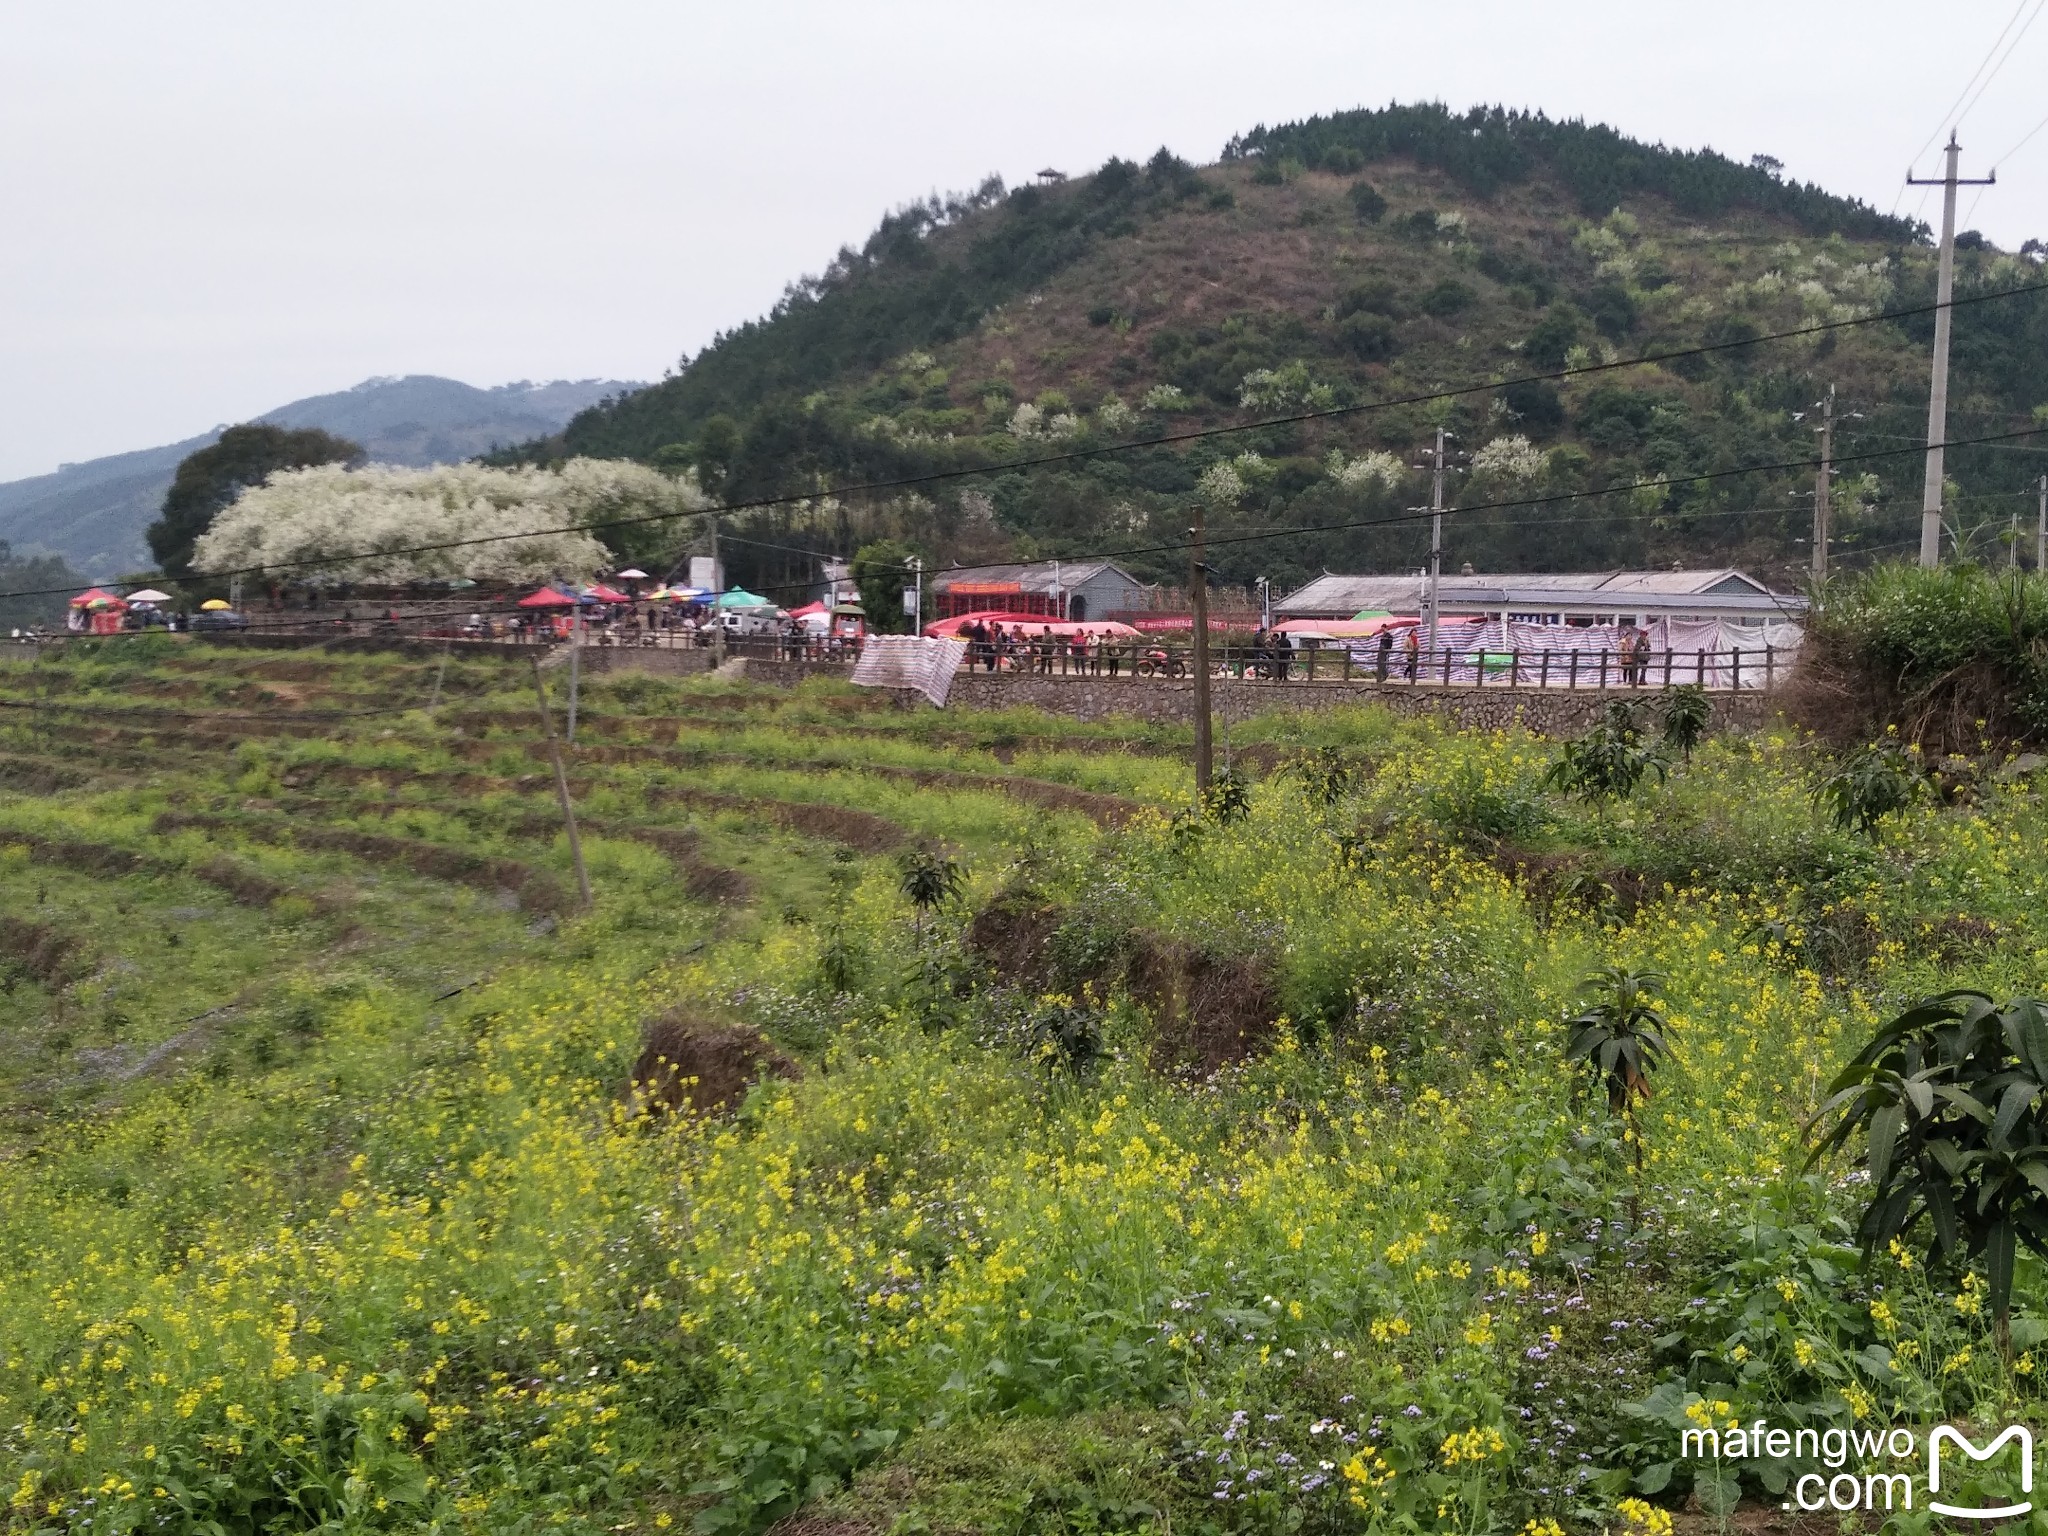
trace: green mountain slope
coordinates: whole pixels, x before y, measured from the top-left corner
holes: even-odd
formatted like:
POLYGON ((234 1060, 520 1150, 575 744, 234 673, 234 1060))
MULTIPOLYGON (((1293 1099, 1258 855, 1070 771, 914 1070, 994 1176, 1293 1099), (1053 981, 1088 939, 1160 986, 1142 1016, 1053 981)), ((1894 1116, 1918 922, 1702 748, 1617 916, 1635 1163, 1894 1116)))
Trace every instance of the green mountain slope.
MULTIPOLYGON (((962 469, 978 473, 900 494, 831 498, 739 517, 736 570, 763 584, 796 574, 796 558, 763 545, 844 546, 882 532, 911 539, 937 560, 1132 549, 1131 566, 1174 581, 1186 506, 1198 493, 1223 533, 1399 519, 1427 493, 1411 465, 1439 422, 1470 459, 1453 478, 1454 517, 1446 543, 1451 567, 1547 569, 1685 560, 1744 563, 1784 579, 1806 563, 1811 471, 1725 472, 1812 457, 1812 423, 1794 418, 1834 384, 1844 414, 1839 556, 1878 556, 1914 535, 1919 459, 1854 457, 1909 448, 1924 426, 1927 318, 1884 322, 1552 385, 1512 385, 1526 373, 1732 342, 1929 301, 1933 269, 1924 231, 1755 164, 1632 142, 1610 129, 1515 113, 1394 107, 1251 131, 1200 171, 1162 151, 1143 167, 1116 159, 1082 179, 911 205, 757 321, 719 338, 672 379, 585 412, 526 454, 599 453, 695 467, 730 502, 962 469), (1492 382, 1482 393, 1042 468, 1019 467, 1031 457, 1492 382)), ((2035 293, 1958 310, 1952 437, 2022 427, 2048 398, 2048 296, 2035 293)), ((1392 525, 1224 544, 1218 562, 1225 579, 1292 581, 1321 569, 1412 567, 1427 548, 1419 524, 1392 525)), ((2043 459, 1989 447, 1950 454, 1959 538, 1992 552, 2043 459)), ((1970 237, 1959 263, 1959 295, 2040 282, 2037 247, 2009 256, 1970 237)))

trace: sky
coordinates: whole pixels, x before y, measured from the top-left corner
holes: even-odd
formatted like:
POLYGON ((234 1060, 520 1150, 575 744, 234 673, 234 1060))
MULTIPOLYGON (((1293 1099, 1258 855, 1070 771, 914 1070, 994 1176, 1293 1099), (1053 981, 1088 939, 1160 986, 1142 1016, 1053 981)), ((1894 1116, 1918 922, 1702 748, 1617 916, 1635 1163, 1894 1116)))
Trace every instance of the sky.
POLYGON ((773 304, 786 283, 863 239, 883 211, 923 194, 1170 149, 1202 164, 1240 129, 1391 100, 1504 105, 1604 121, 1641 140, 1779 157, 1790 176, 1911 213, 1925 194, 1901 195, 1905 171, 1936 172, 1939 135, 1959 117, 1966 176, 1999 159, 1997 187, 1964 197, 1965 222, 2007 248, 2048 233, 2048 127, 2008 154, 2048 110, 2037 83, 2048 68, 2048 0, 1961 0, 1944 7, 1866 0, 1851 8, 1726 0, 1704 8, 1650 0, 1435 0, 1430 4, 1102 0, 1011 5, 603 0, 355 0, 320 6, 249 0, 0 0, 0 481, 183 437, 372 376, 435 372, 484 386, 521 378, 651 378, 773 304), (2009 53, 1973 101, 1965 88, 2004 30, 2009 53))

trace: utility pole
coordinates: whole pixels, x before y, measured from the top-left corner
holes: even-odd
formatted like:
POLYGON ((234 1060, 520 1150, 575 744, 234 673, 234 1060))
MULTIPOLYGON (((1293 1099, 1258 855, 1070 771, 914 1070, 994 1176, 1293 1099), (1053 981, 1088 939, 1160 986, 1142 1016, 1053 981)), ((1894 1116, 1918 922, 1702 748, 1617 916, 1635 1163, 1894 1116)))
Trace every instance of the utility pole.
POLYGON ((1831 503, 1830 499, 1832 446, 1836 387, 1831 382, 1822 405, 1822 421, 1818 430, 1820 437, 1820 459, 1814 493, 1814 517, 1811 567, 1813 582, 1817 589, 1826 579, 1831 503))
POLYGON ((1427 594, 1427 634, 1426 653, 1434 654, 1438 644, 1438 595, 1442 558, 1442 527, 1446 431, 1440 426, 1436 430, 1432 469, 1432 525, 1427 594))
POLYGON ((726 631, 722 621, 724 616, 721 606, 721 600, 724 594, 723 576, 718 551, 718 514, 714 511, 708 515, 710 538, 710 552, 713 595, 712 603, 714 667, 722 667, 726 659, 725 650, 726 631))
POLYGON ((569 666, 569 697, 567 714, 566 737, 571 746, 575 742, 580 693, 580 656, 583 634, 583 609, 582 594, 578 593, 573 617, 569 666))
POLYGON ((912 564, 914 583, 912 608, 909 616, 912 618, 911 635, 916 636, 922 635, 922 556, 912 556, 912 564))
POLYGON ((1959 146, 1953 131, 1945 152, 1945 175, 1939 180, 1914 178, 1909 170, 1907 185, 1941 185, 1944 189, 1942 226, 1938 257, 1937 286, 1920 553, 1919 562, 1923 568, 1938 566, 1942 517, 1947 394, 1952 311, 1956 199, 1958 185, 1994 185, 1996 176, 1965 180, 1958 177, 1959 146))
POLYGON ((2041 574, 2048 573, 2048 474, 2043 474, 2038 483, 2039 502, 2037 530, 2036 573, 2041 574))
POLYGON ((1211 785, 1212 773, 1212 735, 1207 618, 1208 614, 1204 534, 1205 530, 1203 507, 1197 503, 1191 510, 1193 522, 1189 530, 1190 546, 1190 589, 1193 612, 1193 661, 1194 677, 1195 779, 1198 796, 1206 797, 1211 785))

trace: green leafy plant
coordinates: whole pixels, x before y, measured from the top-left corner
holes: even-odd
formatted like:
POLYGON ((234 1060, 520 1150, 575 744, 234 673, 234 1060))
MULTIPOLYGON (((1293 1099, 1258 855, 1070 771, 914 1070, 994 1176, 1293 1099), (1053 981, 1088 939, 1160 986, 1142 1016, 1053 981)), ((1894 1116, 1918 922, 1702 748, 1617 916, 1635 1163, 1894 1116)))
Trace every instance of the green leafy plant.
POLYGON ((1894 741, 1871 743, 1848 755, 1816 788, 1815 798, 1837 830, 1853 830, 1874 840, 1883 821, 1908 809, 1926 789, 1926 776, 1912 753, 1894 741))
POLYGON ((1867 1252, 1909 1236, 1924 1222, 1931 1228, 1930 1260, 1952 1262, 1961 1254, 1983 1262, 1999 1345, 2009 1356, 2013 1270, 2019 1244, 2048 1257, 2048 1121, 2041 1102, 2048 1085, 2048 1004, 2024 996, 1999 1006, 1985 993, 1958 989, 1924 999, 1889 1022, 1830 1085, 1830 1095, 1807 1129, 1815 1141, 1808 1166, 1858 1142, 1857 1160, 1869 1173, 1867 1204, 1857 1232, 1867 1252))
POLYGON ((1647 742, 1639 715, 1628 703, 1619 701, 1610 705, 1606 716, 1579 738, 1566 743, 1560 758, 1545 775, 1544 784, 1588 802, 1631 798, 1645 779, 1653 775, 1661 783, 1668 774, 1669 760, 1660 747, 1647 742))
POLYGON ((1203 810, 1206 818, 1223 826, 1244 821, 1250 814, 1250 784, 1248 778, 1236 768, 1226 768, 1215 775, 1203 797, 1203 810))
POLYGON ((1336 806, 1350 792, 1357 777, 1357 770, 1341 751, 1331 747, 1318 747, 1289 761, 1285 771, 1300 782, 1309 801, 1325 808, 1336 806))
POLYGON ((1663 744, 1680 752, 1689 765, 1694 748, 1703 740, 1712 718, 1712 703, 1704 687, 1696 683, 1679 685, 1666 689, 1661 702, 1663 744))
POLYGON ((960 895, 965 885, 965 874, 959 863, 928 847, 913 850, 902 858, 899 891, 915 908, 918 940, 922 942, 926 919, 946 903, 960 895))
POLYGON ((1583 1007, 1569 1022, 1570 1036, 1566 1052, 1566 1061, 1583 1061, 1605 1091, 1609 1112, 1625 1120, 1637 1186, 1631 1197, 1631 1224, 1639 1219, 1638 1203, 1643 1162, 1643 1145, 1637 1114, 1638 1106, 1652 1095, 1649 1074, 1671 1058, 1667 1022, 1655 1003, 1666 983, 1664 974, 1651 970, 1635 970, 1616 964, 1595 971, 1582 983, 1583 1007))

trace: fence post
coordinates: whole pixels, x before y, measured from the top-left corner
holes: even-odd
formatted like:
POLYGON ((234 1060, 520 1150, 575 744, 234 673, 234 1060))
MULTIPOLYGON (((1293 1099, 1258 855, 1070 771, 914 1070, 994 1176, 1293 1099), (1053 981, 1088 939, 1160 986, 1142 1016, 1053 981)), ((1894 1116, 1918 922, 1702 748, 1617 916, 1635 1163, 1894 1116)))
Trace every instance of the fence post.
POLYGON ((1351 647, 1347 644, 1343 651, 1342 680, 1348 683, 1351 679, 1352 673, 1352 654, 1351 647))
POLYGON ((1316 674, 1316 662, 1318 647, 1312 645, 1307 651, 1307 680, 1314 681, 1316 674))
POLYGON ((1546 648, 1540 655, 1539 678, 1538 686, 1542 689, 1547 689, 1548 683, 1548 675, 1552 653, 1546 648))
POLYGON ((1451 684, 1452 661, 1453 652, 1450 647, 1445 646, 1442 653, 1442 685, 1447 687, 1451 684))
POLYGON ((1697 673, 1696 680, 1699 686, 1706 687, 1705 669, 1707 652, 1702 648, 1697 651, 1697 673))
POLYGON ((1518 690, 1520 686, 1519 663, 1519 650, 1510 650, 1509 686, 1511 690, 1518 690))
POLYGON ((1568 679, 1568 690, 1576 691, 1576 682, 1579 660, 1579 652, 1575 649, 1569 653, 1570 661, 1568 679))
POLYGON ((1671 687, 1674 651, 1667 644, 1663 672, 1663 685, 1667 690, 1671 687))
POLYGON ((1764 649, 1764 661, 1765 673, 1764 692, 1768 695, 1774 691, 1775 681, 1774 656, 1774 646, 1768 642, 1764 649))
POLYGON ((1608 688, 1608 663, 1609 653, 1603 649, 1599 654, 1599 662, 1598 689, 1603 692, 1608 688))
POLYGON ((1731 690, 1739 693, 1741 686, 1741 678, 1740 673, 1742 652, 1740 647, 1733 647, 1731 651, 1731 690))

